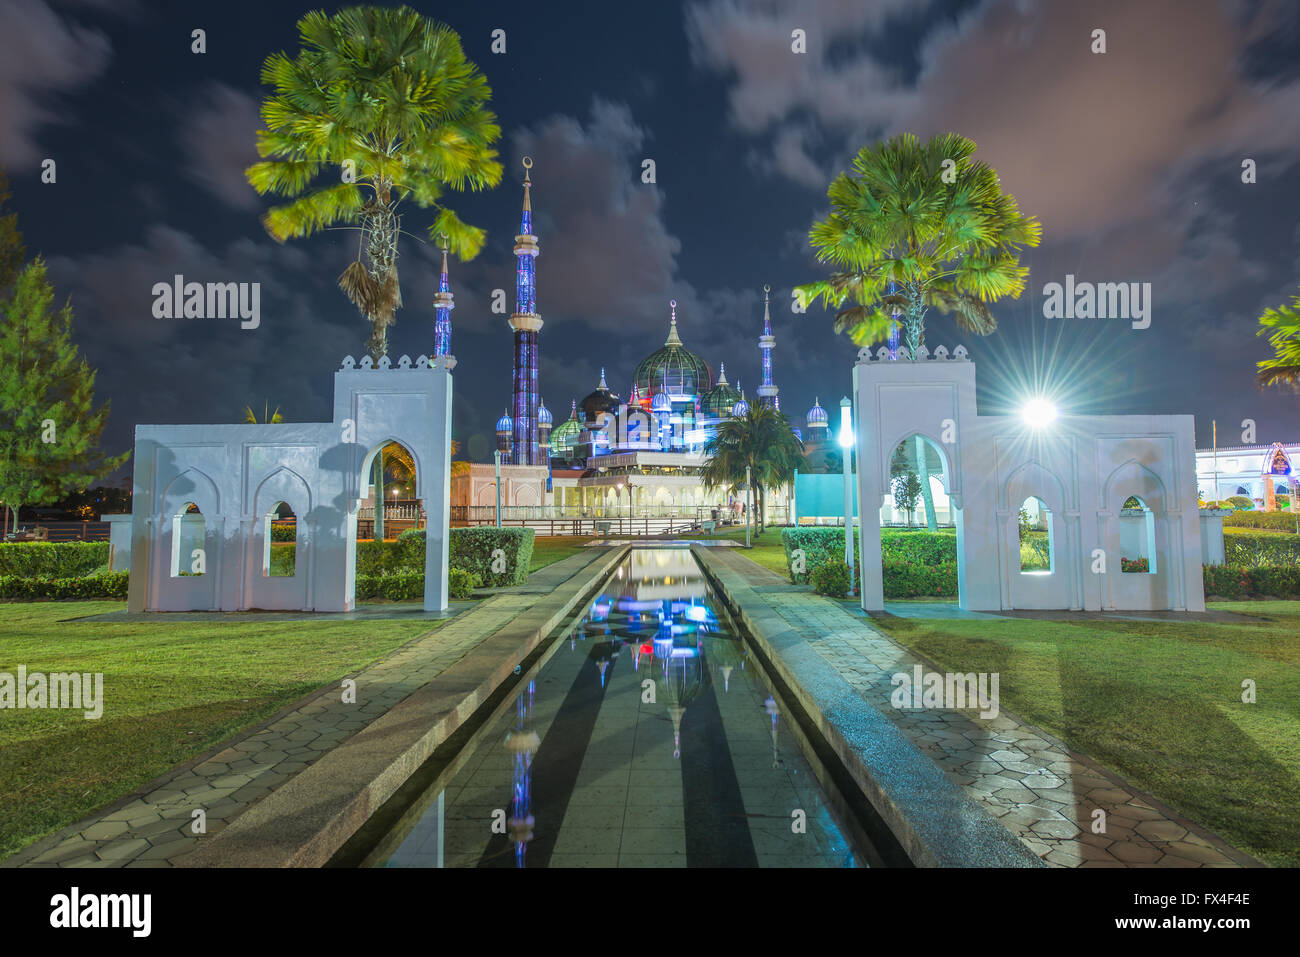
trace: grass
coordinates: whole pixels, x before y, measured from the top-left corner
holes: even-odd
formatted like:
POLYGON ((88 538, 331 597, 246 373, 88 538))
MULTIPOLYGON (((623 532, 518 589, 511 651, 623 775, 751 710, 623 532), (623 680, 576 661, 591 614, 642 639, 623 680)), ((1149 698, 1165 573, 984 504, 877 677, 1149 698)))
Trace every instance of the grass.
MULTIPOLYGON (((1248 622, 1228 624, 1115 620, 1097 621, 875 619, 892 637, 952 672, 999 672, 1003 706, 1039 726, 1242 849, 1275 866, 1300 866, 1300 601, 1251 603, 1248 622), (1255 681, 1257 704, 1242 704, 1242 681, 1255 681)), ((1212 603, 1213 609, 1245 613, 1242 603, 1212 603)))
POLYGON ((591 536, 535 536, 532 556, 529 569, 530 574, 546 566, 583 551, 587 542, 592 540, 591 536))
MULTIPOLYGON (((764 567, 788 579, 788 570, 781 535, 782 527, 769 527, 760 534, 755 534, 751 528, 751 548, 743 552, 744 555, 764 567)), ((739 528, 733 527, 712 533, 692 534, 690 538, 709 539, 721 539, 737 541, 743 544, 745 540, 745 528, 742 524, 739 528)))
POLYGON ((87 721, 80 710, 6 710, 0 713, 0 858, 112 802, 165 771, 266 718, 299 697, 351 674, 442 623, 427 621, 257 621, 91 623, 66 620, 125 609, 122 602, 45 602, 0 604, 0 672, 14 673, 20 663, 31 672, 103 672, 104 711, 100 719, 87 721))

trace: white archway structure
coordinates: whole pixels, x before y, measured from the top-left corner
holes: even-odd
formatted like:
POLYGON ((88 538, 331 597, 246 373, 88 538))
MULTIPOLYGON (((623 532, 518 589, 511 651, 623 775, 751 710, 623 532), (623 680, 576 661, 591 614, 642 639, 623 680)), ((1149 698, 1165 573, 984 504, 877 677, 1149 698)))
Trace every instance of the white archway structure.
POLYGON ((856 437, 860 465, 858 476, 863 609, 883 609, 879 509, 889 488, 889 458, 900 441, 918 433, 928 439, 941 451, 957 537, 960 607, 992 611, 1020 608, 1103 610, 1204 610, 1200 531, 1195 464, 1194 418, 1189 415, 1062 416, 1046 427, 1033 429, 1016 416, 979 416, 975 401, 975 366, 962 346, 951 352, 941 346, 932 354, 923 347, 920 359, 889 361, 887 348, 860 350, 853 374, 856 437), (1018 518, 1020 505, 1029 497, 1040 498, 1052 516, 1052 561, 1050 574, 1020 572, 1018 518), (1139 519, 1150 522, 1151 573, 1123 573, 1120 565, 1127 536, 1122 540, 1120 523, 1139 519), (1122 504, 1132 495, 1149 507, 1149 517, 1122 515, 1122 504))
POLYGON ((349 356, 335 376, 332 422, 228 425, 139 425, 136 430, 129 609, 135 611, 286 609, 348 611, 355 607, 355 559, 357 514, 368 484, 368 468, 378 450, 392 440, 409 450, 416 465, 415 496, 424 502, 427 517, 424 609, 441 611, 447 607, 450 446, 453 356, 412 361, 404 355, 394 369, 386 356, 375 367, 367 356, 358 364, 349 356), (283 500, 296 514, 295 575, 264 577, 268 512, 283 500), (199 508, 205 524, 204 575, 172 576, 178 513, 191 502, 199 508))

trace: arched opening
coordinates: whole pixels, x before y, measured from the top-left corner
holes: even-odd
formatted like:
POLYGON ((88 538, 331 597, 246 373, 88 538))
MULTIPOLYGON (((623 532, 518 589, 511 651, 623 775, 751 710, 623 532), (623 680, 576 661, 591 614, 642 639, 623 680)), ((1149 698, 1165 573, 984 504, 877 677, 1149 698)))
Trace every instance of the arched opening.
POLYGON ((1036 496, 1029 496, 1020 506, 1018 515, 1020 572, 1024 574, 1049 575, 1055 570, 1052 516, 1044 501, 1036 496))
POLYGON ((954 516, 947 490, 945 459, 941 450, 927 437, 917 434, 903 439, 891 453, 888 489, 880 514, 881 524, 910 527, 920 525, 932 531, 954 524, 954 516))
POLYGON ((1121 573, 1154 574, 1158 571, 1155 545, 1155 517, 1152 511, 1139 496, 1129 496, 1122 504, 1119 522, 1121 562, 1121 573))
POLYGON ((297 573, 297 519, 292 509, 285 501, 279 501, 263 517, 263 540, 262 575, 269 578, 295 577, 297 573))
POLYGON ((405 530, 424 527, 422 503, 416 496, 417 480, 417 467, 412 452, 399 442, 389 441, 368 457, 363 474, 363 497, 357 520, 357 540, 394 540, 405 530))
POLYGON ((198 506, 192 502, 186 502, 172 518, 172 547, 170 575, 174 577, 200 576, 206 574, 208 556, 206 552, 206 520, 198 506))

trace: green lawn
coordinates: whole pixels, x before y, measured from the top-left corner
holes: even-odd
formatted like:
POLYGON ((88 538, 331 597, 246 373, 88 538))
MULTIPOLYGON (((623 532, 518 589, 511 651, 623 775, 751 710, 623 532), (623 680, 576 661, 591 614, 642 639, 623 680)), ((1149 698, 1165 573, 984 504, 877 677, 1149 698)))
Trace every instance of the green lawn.
MULTIPOLYGON (((761 535, 754 534, 751 528, 751 548, 742 552, 746 557, 788 579, 788 571, 781 537, 782 527, 766 528, 761 535)), ((744 543, 745 539, 745 528, 742 524, 739 528, 731 527, 712 533, 691 534, 690 538, 709 539, 727 539, 744 543)))
POLYGON ((14 673, 21 663, 30 672, 104 672, 104 711, 100 719, 87 721, 80 710, 0 710, 0 856, 6 855, 124 795, 168 769, 203 752, 224 739, 265 719, 292 701, 361 668, 442 623, 426 621, 362 621, 258 622, 80 623, 66 619, 124 609, 124 602, 0 603, 0 672, 14 673))
POLYGON ((591 536, 535 536, 529 571, 533 572, 548 565, 583 551, 586 543, 592 540, 591 536))
POLYGON ((1275 866, 1300 866, 1300 602, 1213 603, 1212 608, 1251 615, 1252 621, 1238 624, 1128 621, 950 620, 879 618, 875 622, 897 640, 953 672, 999 672, 1003 707, 1048 731, 1242 849, 1275 866), (1254 680, 1258 703, 1242 704, 1242 681, 1254 680))

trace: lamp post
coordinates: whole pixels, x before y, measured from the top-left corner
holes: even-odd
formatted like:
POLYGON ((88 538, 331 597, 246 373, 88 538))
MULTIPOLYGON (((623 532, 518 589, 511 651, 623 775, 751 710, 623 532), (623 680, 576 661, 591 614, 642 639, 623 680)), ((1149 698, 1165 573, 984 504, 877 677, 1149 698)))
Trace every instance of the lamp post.
POLYGON ((841 424, 839 443, 842 449, 845 529, 845 562, 849 575, 850 595, 854 593, 853 511, 852 502, 851 475, 851 460, 854 441, 852 426, 851 401, 846 395, 841 401, 841 424))
POLYGON ((495 472, 496 507, 495 508, 495 527, 500 528, 502 523, 501 516, 502 505, 501 504, 501 452, 499 449, 494 452, 495 472))
POLYGON ((746 479, 745 483, 746 493, 746 548, 751 548, 751 541, 752 501, 752 489, 751 484, 752 480, 751 467, 747 465, 746 470, 746 479))

